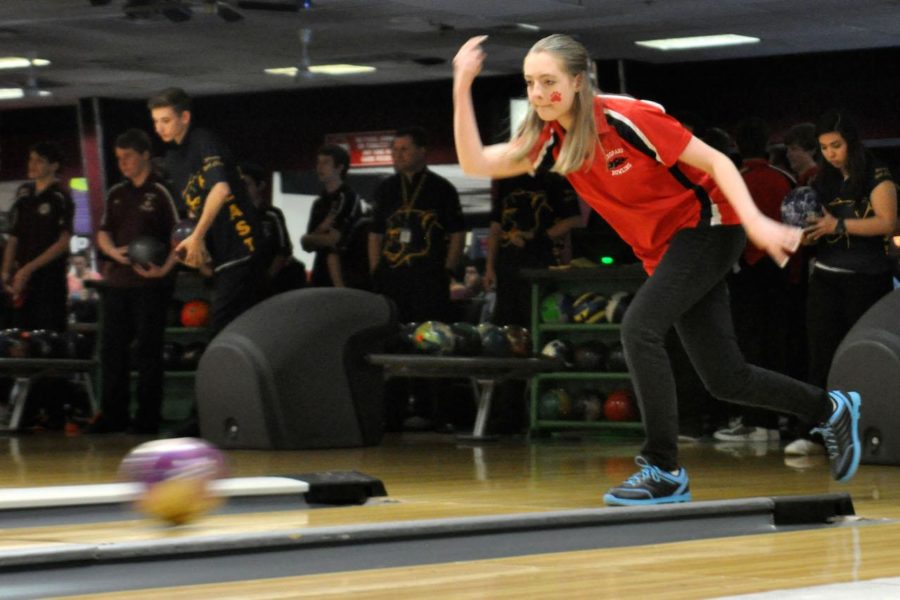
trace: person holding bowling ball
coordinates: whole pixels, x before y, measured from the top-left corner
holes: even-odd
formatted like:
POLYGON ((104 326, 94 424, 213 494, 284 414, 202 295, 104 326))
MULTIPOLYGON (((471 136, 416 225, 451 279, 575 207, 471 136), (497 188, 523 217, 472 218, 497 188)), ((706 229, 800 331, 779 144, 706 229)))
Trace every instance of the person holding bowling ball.
POLYGON ((169 250, 171 229, 178 218, 173 196, 162 180, 152 169, 150 136, 138 129, 130 129, 118 136, 115 142, 115 153, 123 181, 110 188, 97 239, 98 248, 110 259, 104 264, 101 297, 102 324, 100 358, 103 372, 101 396, 101 412, 85 431, 92 434, 115 433, 131 428, 138 434, 158 433, 163 395, 164 368, 162 355, 167 309, 174 290, 173 268, 178 262, 169 250), (138 371, 137 410, 132 423, 130 413, 130 369, 138 371), (140 255, 141 244, 160 248, 161 265, 140 255), (133 342, 136 347, 132 357, 129 349, 133 342))
POLYGON ((844 482, 855 474, 861 454, 858 429, 860 398, 855 392, 831 392, 746 363, 737 345, 731 320, 725 276, 739 257, 748 238, 782 267, 801 242, 802 231, 769 219, 755 205, 733 161, 695 137, 656 103, 597 92, 590 81, 591 61, 585 48, 569 36, 557 34, 540 39, 525 56, 523 70, 529 102, 528 114, 510 142, 483 146, 470 91, 485 59, 484 36, 472 38, 461 47, 454 60, 454 133, 460 166, 470 175, 501 177, 548 170, 564 175, 582 198, 608 222, 632 248, 650 276, 633 299, 621 325, 623 347, 641 411, 646 440, 636 461, 641 470, 603 495, 609 505, 647 505, 690 501, 689 476, 677 457, 678 420, 674 378, 664 344, 666 332, 674 325, 696 370, 711 393, 721 400, 795 414, 819 426, 829 448, 833 478, 844 482))

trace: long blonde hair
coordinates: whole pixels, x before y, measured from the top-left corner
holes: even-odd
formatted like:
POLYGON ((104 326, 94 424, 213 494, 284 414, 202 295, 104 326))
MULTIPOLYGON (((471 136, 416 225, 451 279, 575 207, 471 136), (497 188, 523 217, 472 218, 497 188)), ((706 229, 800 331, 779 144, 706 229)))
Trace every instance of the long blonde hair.
MULTIPOLYGON (((528 53, 549 52, 558 60, 561 67, 570 77, 581 75, 581 82, 572 106, 573 120, 571 130, 567 132, 553 171, 564 175, 580 169, 585 165, 585 160, 589 166, 594 160, 598 143, 597 126, 594 118, 593 101, 596 90, 592 84, 590 68, 591 60, 585 47, 569 36, 562 34, 554 34, 537 41, 528 53)), ((526 158, 536 143, 545 124, 536 113, 529 102, 527 114, 520 125, 515 135, 513 158, 519 160, 526 158)))

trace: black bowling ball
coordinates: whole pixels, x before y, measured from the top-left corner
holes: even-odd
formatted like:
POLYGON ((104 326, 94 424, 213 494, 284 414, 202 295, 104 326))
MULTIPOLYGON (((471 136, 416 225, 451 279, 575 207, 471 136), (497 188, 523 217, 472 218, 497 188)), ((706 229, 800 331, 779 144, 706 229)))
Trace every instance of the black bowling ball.
POLYGON ((609 348, 602 342, 595 340, 579 344, 574 348, 573 357, 573 362, 576 369, 582 371, 603 371, 607 366, 609 348))
POLYGON ((56 332, 49 330, 34 330, 29 333, 30 343, 30 353, 32 358, 52 359, 57 358, 64 358, 64 351, 61 340, 56 332))
POLYGON ((614 372, 627 372, 628 370, 627 364, 621 342, 617 342, 610 345, 607 361, 607 371, 614 372))
POLYGON ((139 236, 132 241, 128 246, 128 256, 130 261, 141 266, 146 267, 152 264, 158 266, 162 266, 165 262, 169 254, 169 250, 165 243, 157 238, 150 236, 139 236))
POLYGON ((60 356, 68 359, 85 360, 90 359, 93 354, 93 338, 82 333, 73 331, 68 331, 63 333, 59 334, 60 356))
POLYGON ((163 346, 162 357, 164 369, 174 371, 182 369, 182 356, 184 348, 183 345, 177 342, 166 342, 163 346))

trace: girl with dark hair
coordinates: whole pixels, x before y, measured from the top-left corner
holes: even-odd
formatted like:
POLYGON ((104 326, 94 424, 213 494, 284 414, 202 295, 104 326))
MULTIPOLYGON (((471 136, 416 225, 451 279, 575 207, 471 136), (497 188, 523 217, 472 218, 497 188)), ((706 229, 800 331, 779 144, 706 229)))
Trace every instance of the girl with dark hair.
POLYGON ((831 110, 818 121, 815 133, 820 144, 819 170, 813 184, 825 214, 809 224, 804 233, 807 242, 816 244, 816 259, 808 287, 807 324, 810 356, 809 381, 814 385, 824 386, 833 356, 840 342, 855 322, 878 300, 892 289, 892 266, 887 253, 889 237, 894 230, 897 218, 897 200, 894 182, 888 168, 865 149, 856 126, 846 114, 831 110))
POLYGON ((731 402, 792 413, 813 422, 820 422, 831 452, 832 475, 843 482, 853 476, 859 463, 859 394, 831 392, 746 363, 738 348, 731 320, 725 277, 740 256, 748 237, 782 266, 799 245, 802 231, 769 219, 755 206, 742 178, 730 159, 698 139, 656 104, 627 97, 597 94, 589 79, 590 57, 584 47, 569 36, 554 34, 537 42, 525 57, 523 68, 530 110, 511 142, 483 146, 474 111, 470 89, 484 62, 483 35, 464 43, 454 60, 454 130, 459 163, 467 173, 502 178, 546 168, 566 176, 580 196, 606 220, 632 248, 650 276, 633 299, 622 323, 621 335, 627 361, 639 400, 647 439, 636 461, 641 470, 605 494, 604 502, 615 505, 648 505, 691 500, 688 476, 678 460, 678 420, 674 378, 664 344, 666 333, 674 326, 701 379, 714 396, 731 402))

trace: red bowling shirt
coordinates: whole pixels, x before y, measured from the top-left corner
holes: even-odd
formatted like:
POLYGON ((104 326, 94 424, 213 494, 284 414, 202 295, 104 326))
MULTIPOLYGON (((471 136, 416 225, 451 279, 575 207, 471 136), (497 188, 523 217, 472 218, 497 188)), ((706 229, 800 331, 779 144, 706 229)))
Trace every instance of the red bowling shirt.
MULTIPOLYGON (((693 136, 678 121, 666 114, 660 105, 622 96, 605 95, 595 97, 594 108, 600 144, 594 162, 581 170, 566 175, 581 198, 602 216, 632 248, 650 275, 665 253, 674 234, 682 228, 740 224, 736 213, 708 174, 677 160, 693 136)), ((535 167, 542 166, 545 160, 557 157, 566 132, 557 121, 547 123, 530 156, 535 167)))

